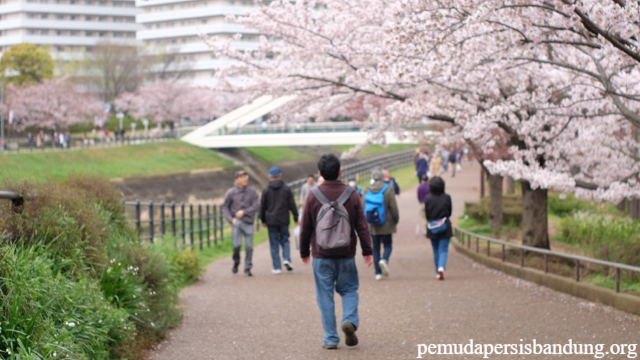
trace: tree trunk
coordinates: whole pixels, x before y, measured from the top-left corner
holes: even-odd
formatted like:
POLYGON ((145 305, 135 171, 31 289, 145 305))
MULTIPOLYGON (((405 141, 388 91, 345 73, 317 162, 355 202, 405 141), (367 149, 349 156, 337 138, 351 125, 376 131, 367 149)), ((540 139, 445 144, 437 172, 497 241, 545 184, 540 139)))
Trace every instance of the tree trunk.
POLYGON ((515 192, 515 180, 511 177, 507 177, 507 194, 514 194, 515 192))
POLYGON ((499 175, 489 175, 490 190, 489 207, 489 223, 490 227, 495 231, 493 232, 499 233, 501 227, 503 216, 503 204, 502 197, 503 193, 502 191, 503 177, 499 175))
POLYGON ((526 181, 521 182, 523 197, 523 215, 522 219, 523 245, 526 245, 539 248, 550 249, 548 230, 548 214, 547 210, 548 196, 548 190, 539 188, 535 190, 531 189, 530 183, 526 181))

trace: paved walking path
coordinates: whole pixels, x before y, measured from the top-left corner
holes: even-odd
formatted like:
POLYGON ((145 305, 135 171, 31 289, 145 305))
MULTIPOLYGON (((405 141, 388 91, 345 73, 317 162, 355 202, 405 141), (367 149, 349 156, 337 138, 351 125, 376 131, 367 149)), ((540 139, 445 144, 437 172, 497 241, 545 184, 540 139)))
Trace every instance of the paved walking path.
MULTIPOLYGON (((624 344, 637 344, 640 337, 640 318, 603 306, 588 302, 501 274, 475 263, 451 249, 446 281, 440 282, 435 279, 430 245, 424 237, 415 235, 416 224, 419 220, 414 190, 404 190, 399 200, 401 215, 399 233, 394 236, 394 249, 390 263, 391 276, 383 281, 374 281, 374 269, 363 266, 362 256, 357 256, 360 279, 360 327, 357 331, 361 345, 352 349, 347 349, 342 336, 339 351, 321 350, 323 332, 316 300, 312 269, 301 265, 298 253, 292 251, 295 271, 279 275, 271 275, 269 248, 267 244, 260 245, 254 253, 254 278, 231 274, 231 259, 220 260, 210 265, 200 281, 181 293, 185 319, 149 357, 154 360, 253 359, 416 359, 419 344, 460 343, 507 344, 531 343, 534 339, 543 344, 566 344, 571 338, 574 343, 597 344, 624 344)), ((468 166, 453 179, 446 175, 447 191, 454 198, 454 213, 461 214, 463 201, 477 199, 478 168, 468 166)), ((489 358, 518 359, 549 359, 549 355, 494 355, 489 358)), ((423 358, 452 359, 482 359, 480 355, 427 355, 423 358)), ((569 359, 593 359, 592 355, 571 355, 569 359)), ((336 296, 336 308, 340 319, 341 301, 336 296)), ((627 356, 605 356, 606 359, 621 359, 627 356)))

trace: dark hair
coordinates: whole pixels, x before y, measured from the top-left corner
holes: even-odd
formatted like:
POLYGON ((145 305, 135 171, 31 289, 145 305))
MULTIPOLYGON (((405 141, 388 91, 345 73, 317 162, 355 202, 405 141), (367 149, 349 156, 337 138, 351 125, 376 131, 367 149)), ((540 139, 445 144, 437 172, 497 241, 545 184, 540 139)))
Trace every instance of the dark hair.
POLYGON ((314 178, 315 180, 315 175, 310 174, 310 175, 307 176, 307 178, 314 178))
POLYGON ((429 183, 430 192, 434 194, 441 194, 445 192, 445 183, 444 181, 441 177, 437 176, 431 179, 429 183))
POLYGON ((324 154, 320 159, 318 163, 318 168, 322 176, 325 180, 330 181, 337 180, 338 178, 341 166, 339 159, 335 155, 331 154, 324 154))
POLYGON ((423 182, 427 182, 429 179, 430 178, 426 175, 422 175, 421 180, 423 182))

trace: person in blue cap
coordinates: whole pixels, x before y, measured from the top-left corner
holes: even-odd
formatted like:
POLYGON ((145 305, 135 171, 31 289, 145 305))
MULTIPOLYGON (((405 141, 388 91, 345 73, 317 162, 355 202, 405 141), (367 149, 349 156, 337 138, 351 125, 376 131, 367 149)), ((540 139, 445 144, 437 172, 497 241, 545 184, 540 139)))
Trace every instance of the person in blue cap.
POLYGON ((260 209, 260 218, 263 224, 267 226, 268 230, 272 261, 272 274, 282 274, 282 263, 289 272, 293 270, 291 262, 289 237, 290 211, 293 216, 295 224, 298 224, 298 212, 293 193, 289 187, 282 180, 282 173, 280 167, 272 167, 268 173, 270 181, 267 187, 263 190, 260 209), (280 256, 280 247, 282 250, 282 262, 280 256))

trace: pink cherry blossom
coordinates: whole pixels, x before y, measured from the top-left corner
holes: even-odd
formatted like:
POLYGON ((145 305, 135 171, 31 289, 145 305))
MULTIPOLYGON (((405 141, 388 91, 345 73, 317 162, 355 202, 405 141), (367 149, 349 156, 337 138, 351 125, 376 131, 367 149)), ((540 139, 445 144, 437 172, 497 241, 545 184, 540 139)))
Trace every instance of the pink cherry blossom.
POLYGON ((18 86, 8 85, 5 111, 14 111, 15 127, 19 130, 29 127, 34 127, 42 129, 64 130, 73 124, 93 121, 93 116, 102 114, 101 104, 88 94, 79 92, 77 86, 67 78, 62 77, 43 81, 37 84, 18 86))

